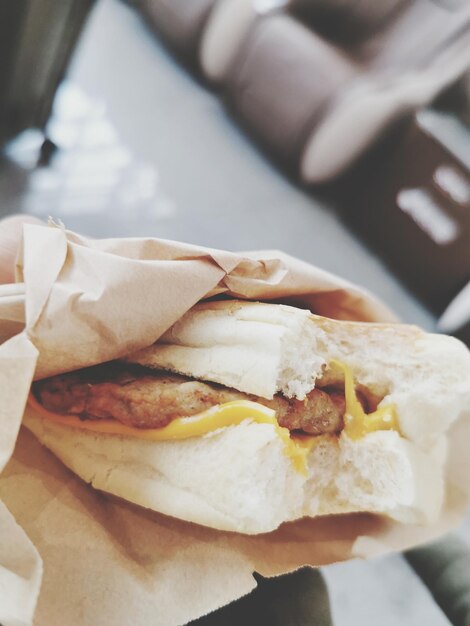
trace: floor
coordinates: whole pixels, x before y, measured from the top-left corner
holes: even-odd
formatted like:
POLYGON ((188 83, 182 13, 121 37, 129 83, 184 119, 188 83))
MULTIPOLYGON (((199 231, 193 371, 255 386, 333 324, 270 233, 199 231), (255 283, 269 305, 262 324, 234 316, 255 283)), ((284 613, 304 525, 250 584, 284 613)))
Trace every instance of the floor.
MULTIPOLYGON (((342 224, 331 207, 291 185, 254 147, 226 114, 218 99, 186 73, 158 42, 133 11, 117 0, 101 0, 93 13, 58 100, 48 134, 62 149, 51 159, 51 166, 42 171, 27 170, 39 138, 32 133, 10 147, 21 167, 5 161, 0 169, 0 192, 5 213, 24 210, 44 218, 50 215, 63 221, 68 227, 93 236, 150 235, 236 250, 279 248, 356 282, 375 292, 405 320, 432 330, 435 319, 342 224)), ((449 624, 419 580, 401 557, 397 555, 370 562, 351 562, 324 568, 336 626, 449 624)), ((470 537, 468 526, 464 535, 470 537)))

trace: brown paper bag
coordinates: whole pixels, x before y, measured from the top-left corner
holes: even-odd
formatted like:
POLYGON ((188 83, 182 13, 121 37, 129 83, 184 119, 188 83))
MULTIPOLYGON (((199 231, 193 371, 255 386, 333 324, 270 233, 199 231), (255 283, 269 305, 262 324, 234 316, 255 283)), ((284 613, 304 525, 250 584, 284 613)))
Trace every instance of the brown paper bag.
POLYGON ((395 523, 373 515, 359 514, 300 521, 284 525, 275 532, 253 537, 217 531, 156 514, 96 491, 77 478, 27 432, 21 432, 15 443, 31 380, 118 357, 130 351, 151 344, 199 299, 219 294, 241 298, 279 301, 302 306, 329 317, 369 321, 394 321, 394 315, 371 295, 343 280, 279 252, 237 254, 155 239, 115 239, 90 241, 60 228, 26 225, 17 276, 24 286, 8 287, 5 297, 0 297, 0 330, 12 322, 19 325, 24 311, 25 331, 0 346, 0 422, 3 434, 0 444, 1 468, 16 448, 13 456, 0 477, 0 497, 9 509, 0 508, 0 590, 0 624, 31 624, 36 598, 40 590, 35 616, 36 626, 117 624, 177 626, 183 624, 246 594, 255 586, 253 570, 270 577, 307 565, 317 566, 355 557, 369 557, 428 541, 459 523, 468 499, 470 465, 462 442, 469 441, 469 420, 460 420, 453 429, 447 480, 447 502, 438 524, 426 528, 395 523), (41 585, 41 560, 45 568, 41 585), (28 540, 11 515, 28 535, 28 540))

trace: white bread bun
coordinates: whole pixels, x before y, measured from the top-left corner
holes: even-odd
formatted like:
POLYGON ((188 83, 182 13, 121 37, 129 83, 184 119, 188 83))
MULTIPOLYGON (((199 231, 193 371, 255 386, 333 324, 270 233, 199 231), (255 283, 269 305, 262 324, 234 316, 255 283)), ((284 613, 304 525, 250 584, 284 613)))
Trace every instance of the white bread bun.
POLYGON ((339 437, 319 437, 308 456, 308 476, 298 473, 284 452, 283 445, 273 426, 247 421, 188 440, 152 442, 121 435, 97 433, 52 422, 29 406, 23 423, 74 472, 95 487, 160 512, 219 529, 254 534, 275 530, 282 522, 309 516, 365 511, 378 513, 408 523, 431 523, 438 518, 444 497, 445 433, 451 423, 470 405, 470 356, 466 347, 452 338, 428 335, 417 328, 401 325, 337 322, 292 307, 231 301, 199 304, 168 331, 158 344, 129 357, 130 361, 194 376, 269 398, 279 390, 288 396, 305 397, 329 361, 336 358, 351 367, 356 381, 384 396, 383 405, 395 402, 402 436, 397 431, 376 431, 354 441, 343 431, 339 437))

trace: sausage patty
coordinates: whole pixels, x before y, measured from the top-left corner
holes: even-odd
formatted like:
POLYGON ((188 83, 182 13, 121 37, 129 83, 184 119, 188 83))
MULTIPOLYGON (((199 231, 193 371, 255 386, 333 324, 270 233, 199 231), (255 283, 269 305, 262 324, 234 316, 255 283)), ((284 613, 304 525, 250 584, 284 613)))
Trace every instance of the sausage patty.
POLYGON ((58 414, 74 414, 83 419, 114 419, 126 425, 139 428, 157 428, 164 427, 176 418, 195 415, 215 405, 236 400, 249 400, 258 402, 275 410, 277 419, 280 425, 289 429, 314 435, 338 433, 342 428, 345 406, 344 393, 337 390, 312 390, 304 400, 288 399, 279 394, 270 400, 241 392, 218 384, 202 382, 186 377, 113 362, 49 378, 35 383, 33 392, 45 408, 58 414))

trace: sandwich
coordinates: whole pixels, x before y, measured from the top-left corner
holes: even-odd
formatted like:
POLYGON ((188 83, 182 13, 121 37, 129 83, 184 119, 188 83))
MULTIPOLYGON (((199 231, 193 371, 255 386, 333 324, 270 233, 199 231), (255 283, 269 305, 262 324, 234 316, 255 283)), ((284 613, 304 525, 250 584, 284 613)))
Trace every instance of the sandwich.
POLYGON ((470 409, 470 352, 455 338, 429 334, 414 326, 340 321, 315 315, 306 310, 284 305, 232 300, 204 302, 193 307, 154 344, 116 360, 34 382, 23 424, 72 471, 97 489, 167 515, 222 530, 253 534, 270 532, 283 523, 305 517, 365 512, 386 516, 403 523, 430 524, 438 520, 445 497, 445 471, 449 428, 470 409))

